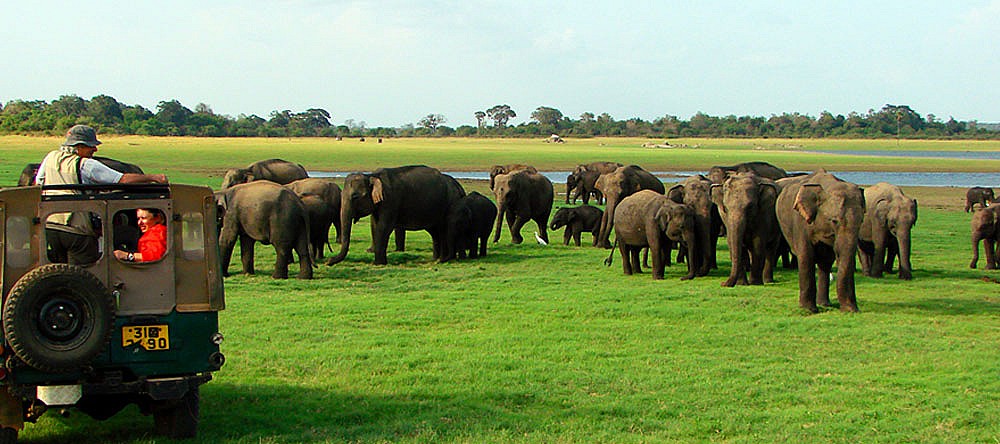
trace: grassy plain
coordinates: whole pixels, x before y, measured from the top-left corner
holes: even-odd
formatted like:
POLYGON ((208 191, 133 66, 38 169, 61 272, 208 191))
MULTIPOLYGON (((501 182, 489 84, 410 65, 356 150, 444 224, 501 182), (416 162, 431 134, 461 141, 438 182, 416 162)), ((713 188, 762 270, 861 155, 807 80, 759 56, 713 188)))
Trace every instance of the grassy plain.
MULTIPOLYGON (((429 236, 422 232, 409 232, 406 252, 389 254, 389 266, 373 266, 365 220, 353 230, 353 248, 345 263, 317 268, 314 281, 270 280, 274 254, 270 247, 257 245, 257 276, 241 276, 236 262, 226 283, 227 308, 221 315, 227 364, 202 391, 202 423, 197 443, 362 442, 997 442, 1000 438, 1000 272, 969 269, 969 215, 962 211, 964 189, 907 187, 922 207, 914 235, 914 281, 857 277, 859 315, 828 310, 812 316, 798 310, 796 272, 780 269, 773 285, 721 289, 730 266, 724 240, 720 242, 720 268, 707 277, 681 283, 683 266, 668 267, 666 281, 653 281, 648 274, 623 277, 618 256, 610 269, 602 264, 608 250, 561 246, 561 232, 550 233, 551 245, 512 245, 507 230, 485 259, 438 264, 431 261, 429 236)), ((766 160, 789 169, 998 171, 998 161, 919 160, 801 153, 802 149, 895 149, 895 141, 674 140, 699 148, 642 149, 643 139, 570 140, 565 146, 518 140, 429 139, 372 141, 106 138, 100 154, 140 164, 149 172, 165 172, 175 181, 218 185, 222 169, 273 156, 301 162, 311 170, 359 170, 419 162, 445 169, 479 171, 494 163, 527 162, 548 170, 567 169, 584 160, 617 160, 659 170, 695 170, 747 160, 766 160)), ((131 407, 105 423, 78 414, 65 418, 50 414, 21 434, 24 442, 166 442, 150 436, 152 420, 131 407)), ((38 161, 59 139, 0 138, 0 185, 11 185, 25 162, 38 161)), ((902 142, 899 150, 1000 150, 998 142, 902 142)), ((465 188, 489 194, 483 181, 465 181, 465 188)), ((523 230, 530 240, 534 223, 523 230)))

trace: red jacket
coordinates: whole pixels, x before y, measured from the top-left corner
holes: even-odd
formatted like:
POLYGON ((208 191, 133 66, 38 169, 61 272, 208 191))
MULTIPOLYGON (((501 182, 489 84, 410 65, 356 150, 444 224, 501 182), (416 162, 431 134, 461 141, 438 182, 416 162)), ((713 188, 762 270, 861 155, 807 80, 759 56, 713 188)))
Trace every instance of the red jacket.
POLYGON ((165 253, 166 249, 166 235, 167 227, 162 224, 157 224, 150 227, 140 238, 138 242, 138 251, 142 256, 142 261, 146 262, 159 260, 165 253))

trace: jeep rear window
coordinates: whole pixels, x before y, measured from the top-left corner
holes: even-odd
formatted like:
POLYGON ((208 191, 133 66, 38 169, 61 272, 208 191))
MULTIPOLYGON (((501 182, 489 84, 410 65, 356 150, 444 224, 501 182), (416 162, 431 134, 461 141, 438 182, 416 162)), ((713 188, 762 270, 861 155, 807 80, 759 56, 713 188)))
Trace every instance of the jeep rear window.
POLYGON ((21 216, 7 218, 5 236, 7 265, 14 267, 21 268, 29 266, 31 261, 30 250, 30 238, 31 234, 30 229, 31 225, 28 218, 21 216))
POLYGON ((182 254, 184 259, 189 260, 203 260, 205 256, 204 252, 205 246, 204 231, 204 223, 203 214, 196 212, 191 212, 182 214, 182 254))

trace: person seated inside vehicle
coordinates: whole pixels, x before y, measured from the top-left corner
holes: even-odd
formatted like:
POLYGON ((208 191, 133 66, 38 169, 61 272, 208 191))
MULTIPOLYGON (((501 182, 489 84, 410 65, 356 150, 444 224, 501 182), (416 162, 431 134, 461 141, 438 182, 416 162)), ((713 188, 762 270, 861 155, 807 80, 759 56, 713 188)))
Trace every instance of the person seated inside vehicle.
POLYGON ((136 214, 138 221, 138 227, 142 234, 137 243, 137 249, 133 252, 117 249, 112 253, 120 260, 130 262, 147 262, 159 260, 166 253, 167 239, 167 229, 163 213, 159 209, 145 208, 136 209, 136 214))

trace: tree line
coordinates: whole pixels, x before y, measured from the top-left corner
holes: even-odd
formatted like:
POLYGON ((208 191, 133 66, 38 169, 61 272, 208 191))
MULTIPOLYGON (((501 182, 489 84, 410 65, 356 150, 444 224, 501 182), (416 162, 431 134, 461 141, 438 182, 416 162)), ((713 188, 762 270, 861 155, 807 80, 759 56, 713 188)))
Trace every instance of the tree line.
POLYGON ((447 118, 440 114, 428 114, 416 123, 394 127, 368 127, 364 121, 346 120, 341 126, 331 123, 331 114, 322 108, 312 108, 299 112, 289 110, 273 111, 265 118, 253 114, 234 117, 214 113, 209 105, 200 103, 191 110, 176 100, 160 101, 155 111, 136 105, 126 105, 107 95, 98 95, 88 100, 74 95, 64 95, 50 102, 42 100, 12 100, 0 105, 0 134, 43 134, 60 135, 73 124, 86 124, 96 127, 102 134, 127 134, 165 136, 232 137, 412 137, 416 136, 509 137, 547 137, 553 134, 576 137, 621 136, 659 138, 693 137, 850 138, 906 138, 999 139, 1000 134, 995 125, 938 118, 934 114, 921 115, 906 105, 887 104, 878 110, 871 109, 864 113, 851 112, 846 116, 823 111, 818 117, 797 113, 785 113, 768 117, 752 116, 713 116, 700 112, 686 120, 669 114, 649 121, 639 118, 618 120, 607 114, 582 113, 578 119, 572 119, 554 107, 540 106, 530 114, 530 121, 514 125, 508 123, 518 115, 508 104, 498 105, 473 113, 478 125, 446 126, 447 118))

